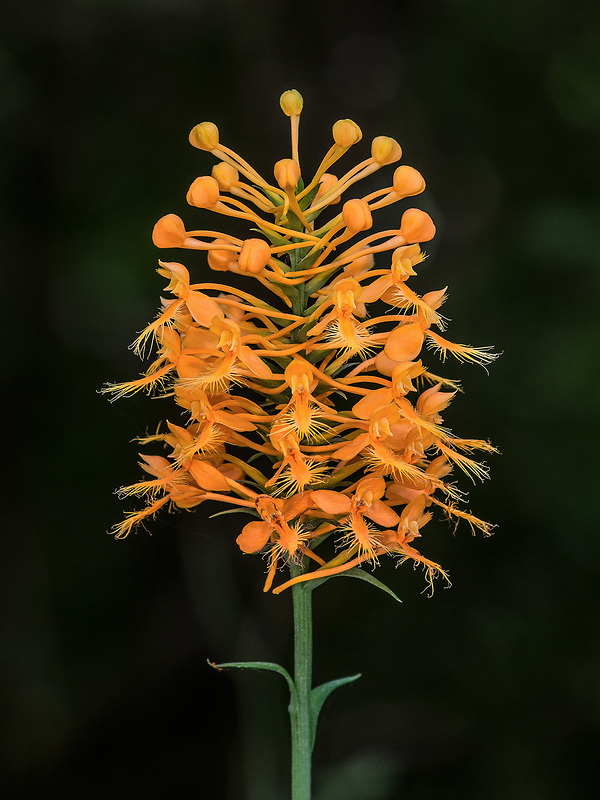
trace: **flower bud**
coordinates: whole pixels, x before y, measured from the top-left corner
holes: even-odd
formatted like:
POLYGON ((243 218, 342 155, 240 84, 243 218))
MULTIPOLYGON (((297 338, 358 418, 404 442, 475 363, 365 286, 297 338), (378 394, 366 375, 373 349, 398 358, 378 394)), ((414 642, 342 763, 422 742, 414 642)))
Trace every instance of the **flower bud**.
POLYGON ((244 241, 238 260, 239 272, 257 275, 262 273, 271 257, 270 247, 266 241, 261 239, 252 238, 244 241))
POLYGON ((189 134, 189 141, 196 148, 210 152, 218 146, 219 142, 219 132, 217 126, 211 122, 204 122, 195 126, 189 134))
POLYGON ((239 173, 237 169, 231 165, 224 162, 220 162, 214 166, 211 173, 213 178, 217 181, 221 190, 224 191, 230 191, 239 180, 239 173))
POLYGON ((274 164, 274 175, 279 187, 285 190, 295 190, 300 178, 300 168, 297 162, 291 159, 283 159, 274 164))
POLYGON ((155 245, 160 248, 181 247, 186 239, 187 235, 184 224, 180 217, 174 214, 168 214, 157 221, 154 227, 152 235, 152 240, 155 245))
MULTIPOLYGON (((215 248, 208 250, 207 257, 210 268, 216 271, 226 271, 231 270, 235 266, 237 259, 237 253, 231 250, 215 248)), ((229 245, 228 240, 218 239, 213 240, 213 245, 229 245)))
POLYGON ((393 138, 385 136, 379 136, 373 139, 371 147, 371 154, 373 159, 382 166, 394 163, 400 159, 402 155, 402 150, 398 142, 393 138))
MULTIPOLYGON (((324 173, 320 179, 320 186, 313 202, 316 202, 322 198, 324 194, 330 191, 338 181, 338 179, 335 175, 328 173, 324 173)), ((341 200, 339 196, 329 202, 330 204, 337 203, 341 200)))
POLYGON ((436 415, 447 407, 457 392, 444 392, 440 391, 441 384, 437 384, 422 393, 417 400, 416 407, 419 413, 426 417, 436 415))
POLYGON ((297 90, 294 89, 288 90, 283 93, 280 98, 280 105, 283 111, 288 117, 299 116, 303 108, 303 99, 301 94, 297 90))
POLYGON ((342 219, 349 232, 354 233, 370 229, 373 224, 371 212, 368 203, 362 199, 352 199, 344 203, 342 211, 342 219))
POLYGON ((215 178, 208 176, 203 176, 198 178, 193 182, 188 191, 186 197, 187 202, 191 205, 200 208, 214 208, 218 202, 220 196, 219 189, 219 185, 215 178))
POLYGON ((407 243, 413 243, 430 241, 434 237, 436 230, 435 226, 430 216, 425 212, 415 208, 406 210, 401 218, 400 234, 407 243))
POLYGON ((406 165, 402 165, 395 170, 393 178, 393 189, 399 198, 407 197, 419 194, 425 189, 425 182, 422 176, 417 170, 410 166, 406 165))
POLYGON ((340 147, 346 149, 359 142, 362 137, 362 131, 356 123, 348 119, 339 120, 333 125, 332 132, 335 143, 340 147))

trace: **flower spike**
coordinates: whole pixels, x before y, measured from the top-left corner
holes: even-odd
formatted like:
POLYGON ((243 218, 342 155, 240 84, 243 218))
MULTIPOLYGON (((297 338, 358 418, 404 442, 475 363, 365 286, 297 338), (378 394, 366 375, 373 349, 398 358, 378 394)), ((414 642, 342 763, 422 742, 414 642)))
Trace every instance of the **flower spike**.
POLYGON ((457 382, 439 375, 425 363, 428 347, 441 357, 488 366, 496 357, 489 348, 457 344, 441 336, 448 321, 437 311, 447 298, 447 288, 418 293, 409 285, 426 256, 420 246, 435 236, 435 225, 426 211, 404 207, 398 230, 377 229, 377 210, 420 194, 426 186, 420 172, 404 163, 392 168, 403 157, 400 143, 386 135, 372 138, 369 155, 338 178, 329 169, 363 138, 361 128, 349 118, 336 121, 332 129, 333 141, 311 179, 304 183, 299 155, 299 121, 304 101, 295 88, 282 93, 279 106, 290 120, 291 156, 275 162, 271 185, 244 158, 222 143, 217 125, 206 121, 191 129, 190 144, 218 159, 210 175, 197 177, 186 192, 191 214, 202 222, 209 214, 246 222, 250 228, 242 239, 221 231, 189 228, 176 214, 166 214, 155 225, 152 236, 156 247, 205 250, 207 267, 222 274, 223 282, 193 282, 187 267, 177 262, 158 262, 167 297, 132 346, 140 358, 154 348, 153 358, 142 377, 105 387, 116 399, 142 390, 174 399, 179 412, 156 433, 140 440, 144 446, 162 447, 162 453, 142 454, 140 465, 147 476, 118 493, 139 503, 112 531, 122 539, 166 506, 189 510, 209 500, 252 515, 235 540, 243 553, 267 556, 266 592, 273 588, 281 564, 293 565, 296 576, 274 588, 275 594, 304 581, 321 580, 388 558, 423 566, 429 586, 437 575, 449 580, 441 566, 414 547, 435 512, 489 535, 492 527, 463 508, 463 492, 449 479, 453 472, 481 479, 488 477, 487 466, 476 459, 474 451, 496 452, 490 442, 454 436, 442 419, 460 387, 457 382), (380 169, 389 173, 381 188, 361 196, 356 185, 380 169), (228 284, 227 272, 255 282, 257 293, 228 284))

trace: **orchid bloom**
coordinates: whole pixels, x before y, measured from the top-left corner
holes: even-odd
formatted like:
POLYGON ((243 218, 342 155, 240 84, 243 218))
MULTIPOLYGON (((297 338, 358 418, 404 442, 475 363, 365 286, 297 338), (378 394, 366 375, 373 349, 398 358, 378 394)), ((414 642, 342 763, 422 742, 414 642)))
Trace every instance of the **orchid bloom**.
POLYGON ((303 175, 299 154, 299 122, 303 99, 295 89, 282 94, 281 107, 291 123, 291 157, 276 162, 272 178, 264 177, 240 155, 221 142, 219 130, 212 121, 197 124, 189 135, 192 146, 218 159, 210 174, 196 177, 186 194, 196 226, 214 215, 249 224, 246 239, 201 227, 189 227, 175 214, 165 214, 154 227, 153 240, 158 249, 202 251, 207 267, 194 283, 187 267, 177 261, 159 261, 158 273, 168 282, 157 315, 136 338, 133 349, 141 356, 154 347, 155 355, 142 377, 106 387, 116 399, 143 390, 176 399, 172 418, 154 435, 143 438, 141 443, 164 447, 164 454, 142 455, 141 467, 150 477, 119 491, 122 496, 146 500, 144 508, 130 512, 113 531, 121 539, 165 506, 189 510, 204 502, 220 503, 253 516, 236 539, 242 553, 266 555, 268 562, 265 590, 271 589, 281 565, 303 562, 304 573, 273 588, 278 593, 297 582, 325 578, 388 557, 423 565, 429 582, 445 571, 413 546, 436 510, 489 535, 491 526, 462 507, 464 493, 448 478, 456 467, 472 479, 487 478, 487 468, 473 457, 476 451, 495 452, 489 441, 456 437, 442 419, 460 386, 453 380, 439 376, 426 363, 427 347, 441 356, 486 366, 496 357, 489 348, 457 344, 444 337, 448 321, 439 313, 448 296, 446 287, 418 294, 410 284, 427 257, 421 246, 436 235, 431 216, 405 202, 423 191, 426 184, 418 171, 404 163, 382 180, 382 188, 360 195, 359 181, 397 163, 403 155, 398 141, 385 135, 373 138, 368 156, 345 171, 331 169, 362 140, 362 130, 351 120, 338 120, 332 127, 333 141, 311 178, 303 175), (398 227, 382 231, 376 227, 377 210, 401 202, 398 227), (211 271, 219 273, 219 282, 206 279, 211 271))

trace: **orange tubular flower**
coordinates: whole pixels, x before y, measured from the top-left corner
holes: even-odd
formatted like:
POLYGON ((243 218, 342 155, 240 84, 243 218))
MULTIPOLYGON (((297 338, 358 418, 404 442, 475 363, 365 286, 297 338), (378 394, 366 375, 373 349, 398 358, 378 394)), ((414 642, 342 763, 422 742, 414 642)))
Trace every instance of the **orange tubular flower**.
POLYGON ((187 267, 175 261, 158 262, 169 298, 163 300, 155 319, 138 335, 133 347, 140 356, 154 347, 154 358, 141 378, 107 387, 115 398, 144 390, 175 398, 178 417, 142 443, 162 445, 167 452, 142 456, 141 468, 151 476, 119 491, 123 497, 144 498, 146 505, 129 513, 113 532, 120 539, 165 506, 190 509, 206 501, 220 502, 256 517, 242 528, 236 542, 244 553, 262 553, 269 559, 265 591, 271 588, 280 565, 303 563, 304 573, 273 589, 277 593, 299 581, 322 579, 389 556, 423 565, 429 583, 444 570, 412 546, 436 511, 488 534, 492 527, 461 507, 463 493, 447 478, 456 467, 473 479, 487 478, 487 468, 474 458, 475 451, 494 452, 492 445, 482 440, 457 438, 444 424, 442 415, 455 397, 459 385, 432 372, 426 364, 424 344, 445 358, 487 365, 496 357, 489 349, 454 343, 444 337, 446 321, 438 311, 447 298, 446 288, 418 294, 409 284, 426 256, 420 246, 435 236, 435 224, 424 210, 404 207, 398 229, 380 231, 374 226, 377 210, 422 193, 426 184, 418 171, 407 165, 389 168, 403 156, 399 142, 385 135, 373 138, 369 156, 338 178, 329 170, 363 138, 360 128, 351 120, 338 120, 332 127, 333 142, 310 180, 303 179, 299 155, 299 120, 304 102, 296 89, 283 93, 280 103, 291 124, 291 157, 276 162, 271 183, 221 140, 217 126, 208 121, 195 126, 190 135, 191 145, 217 158, 211 174, 196 177, 186 194, 193 214, 201 223, 213 214, 248 222, 245 240, 215 230, 189 230, 176 214, 163 215, 154 228, 153 239, 158 248, 205 250, 207 267, 219 273, 234 272, 256 286, 255 292, 222 283, 192 283, 187 267), (379 170, 390 171, 380 190, 356 197, 358 182, 379 170), (341 213, 331 210, 341 200, 341 213))

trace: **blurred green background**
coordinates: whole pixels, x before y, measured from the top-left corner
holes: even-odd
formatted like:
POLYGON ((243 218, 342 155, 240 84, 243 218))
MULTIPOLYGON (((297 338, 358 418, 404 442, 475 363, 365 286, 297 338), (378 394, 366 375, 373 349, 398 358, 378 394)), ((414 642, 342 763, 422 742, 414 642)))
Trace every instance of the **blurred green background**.
MULTIPOLYGON (((600 261, 600 8, 594 0, 449 0, 445 2, 229 2, 225 0, 34 0, 4 5, 0 27, 1 219, 5 323, 5 495, 1 567, 3 796, 9 798, 159 798, 188 794, 221 800, 277 800, 288 796, 288 749, 285 688, 277 676, 216 673, 205 661, 253 658, 290 662, 290 597, 262 595, 263 563, 237 551, 235 516, 208 520, 210 510, 162 516, 150 529, 118 543, 105 533, 123 512, 112 489, 138 479, 135 438, 171 410, 142 396, 112 404, 96 392, 106 381, 133 378, 142 368, 127 346, 153 314, 163 287, 149 233, 156 219, 171 211, 189 219, 184 194, 193 177, 210 172, 212 159, 187 145, 187 132, 200 120, 215 120, 225 141, 265 173, 288 152, 288 125, 277 104, 281 91, 294 87, 302 92, 301 154, 308 173, 329 146, 331 124, 340 117, 354 118, 366 135, 356 157, 366 157, 370 138, 385 133, 401 141, 405 161, 424 173, 429 188, 416 204, 433 215, 439 230, 420 273, 424 290, 449 286, 450 338, 504 351, 489 372, 447 364, 444 373, 461 379, 465 388, 444 418, 461 435, 492 439, 503 453, 491 461, 492 481, 473 488, 470 505, 475 514, 498 524, 496 535, 487 541, 439 521, 427 527, 423 550, 449 569, 454 586, 427 599, 422 572, 387 564, 377 573, 404 599, 401 606, 360 581, 332 581, 315 592, 316 681, 362 672, 362 680, 339 691, 325 709, 315 751, 316 800, 554 800, 595 797, 600 739, 599 542, 597 436, 600 261)), ((202 274, 201 259, 189 259, 195 275, 202 274)))

